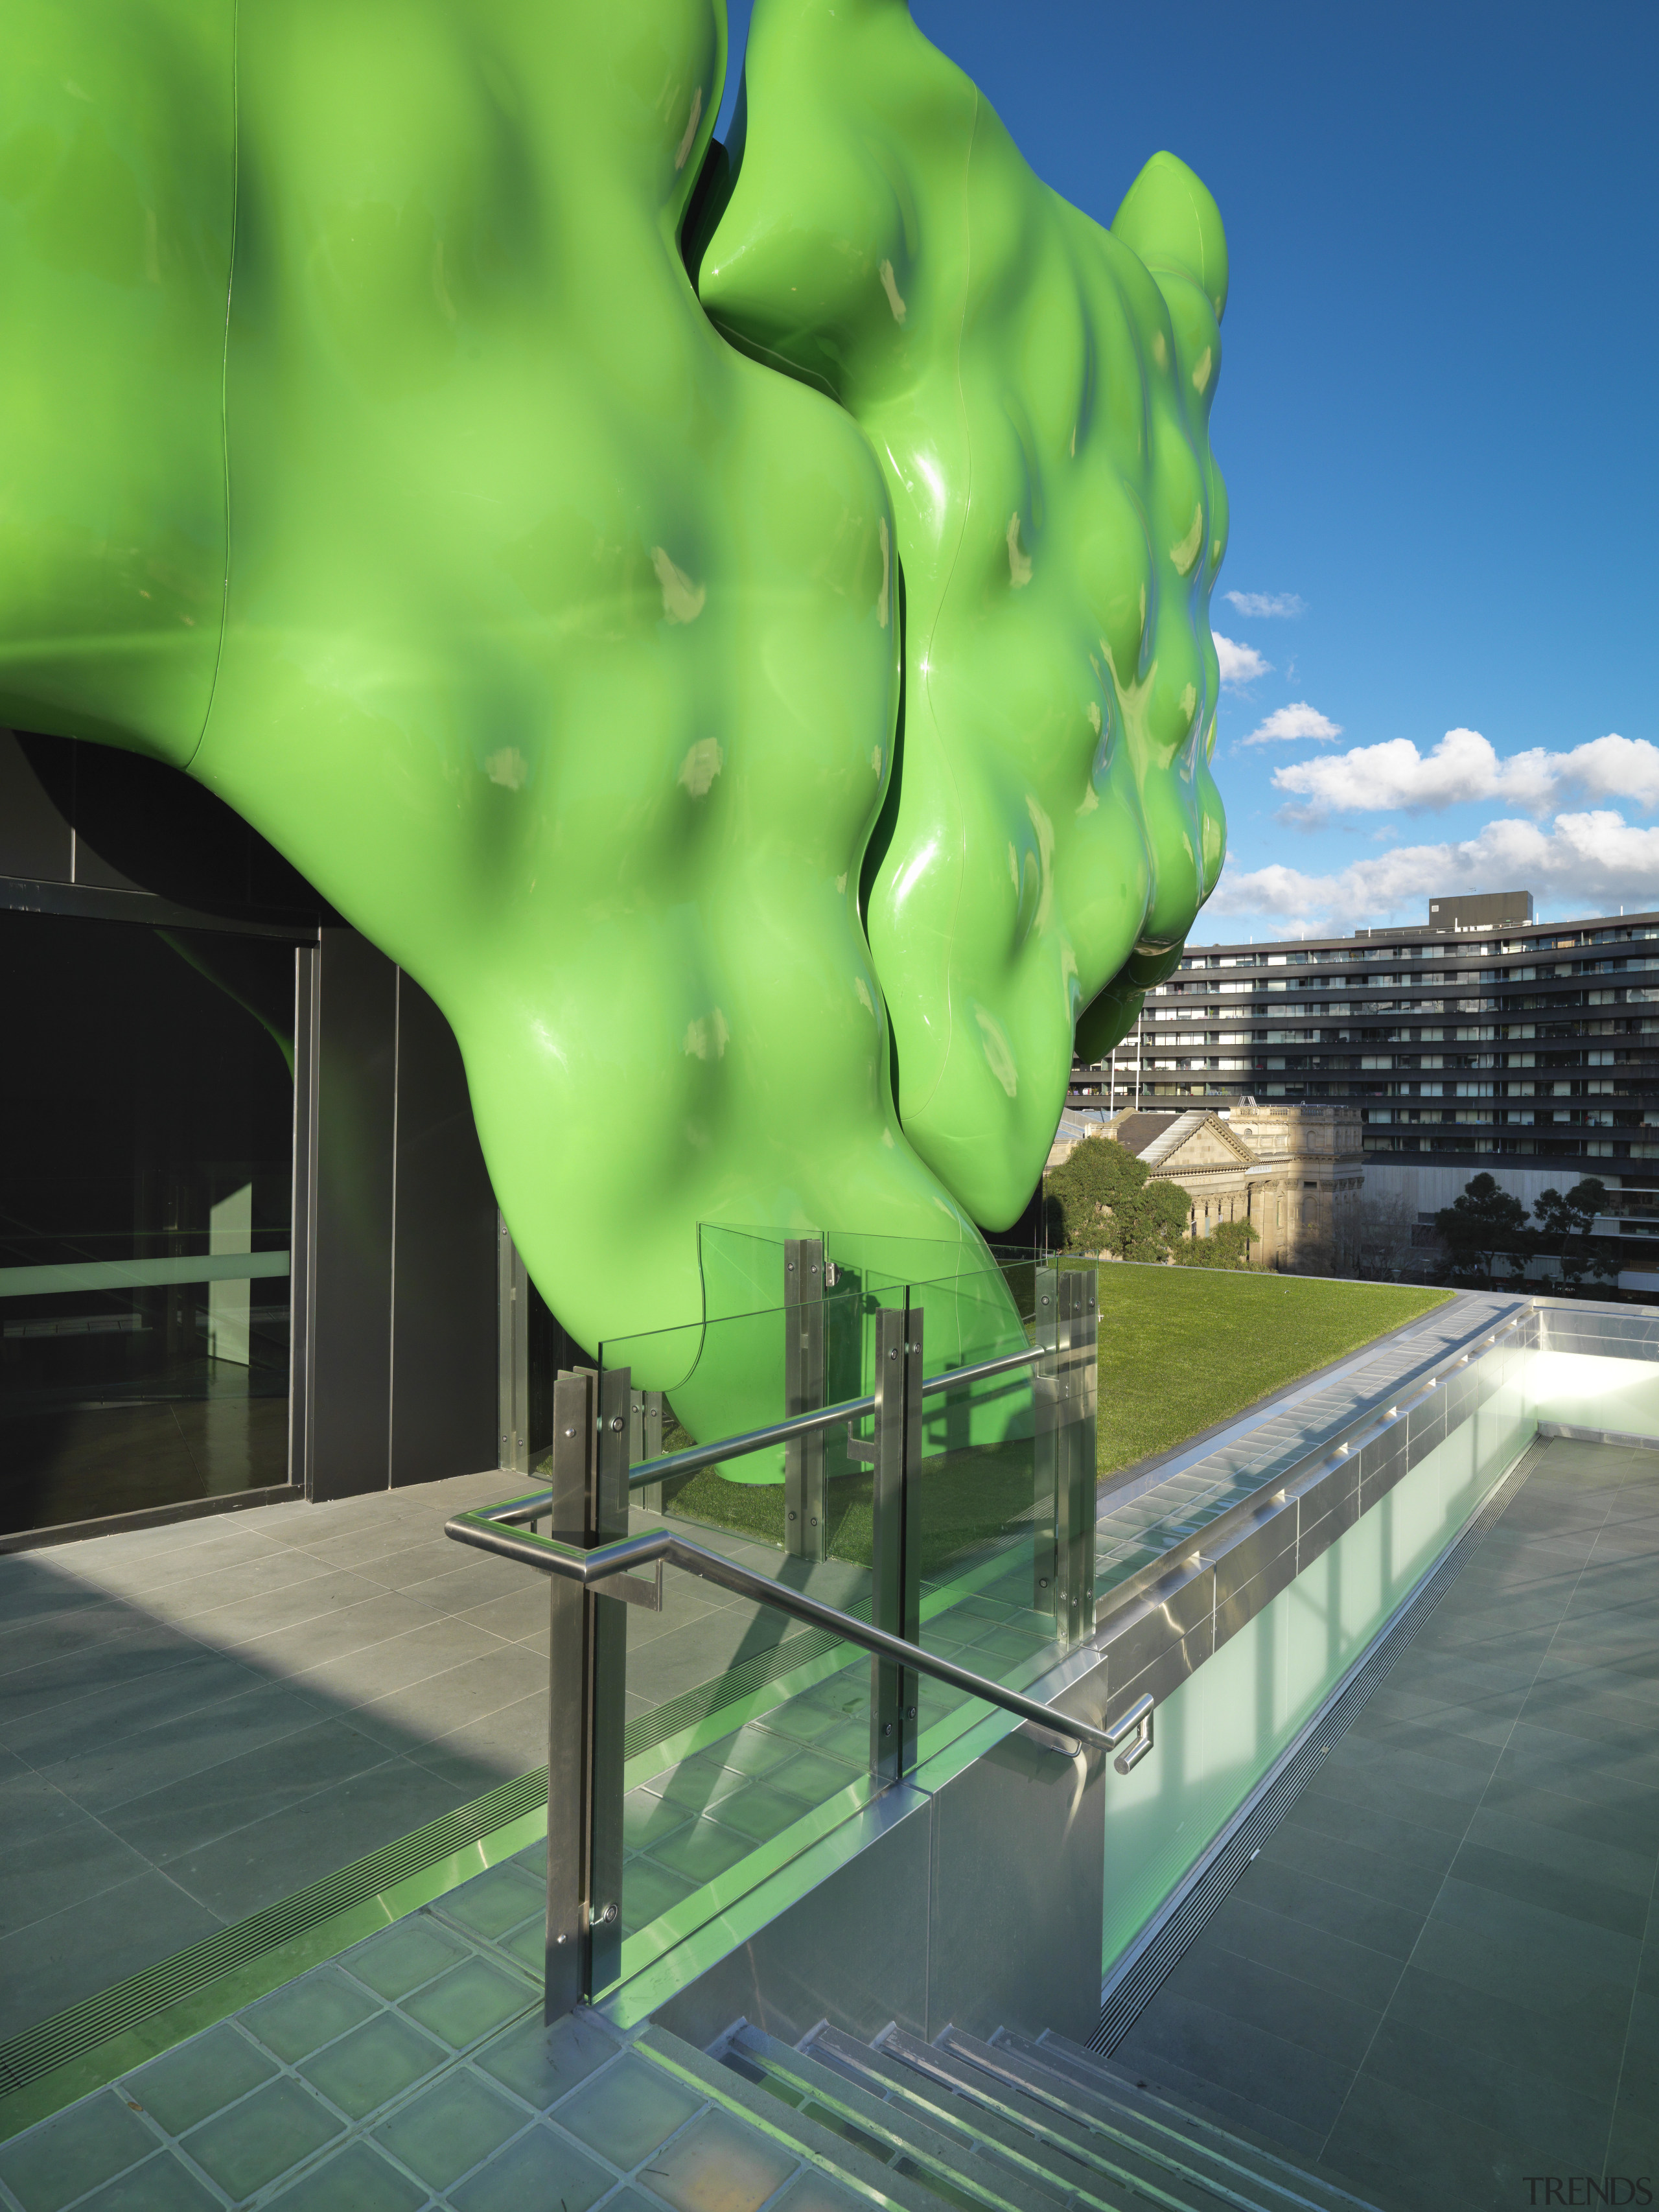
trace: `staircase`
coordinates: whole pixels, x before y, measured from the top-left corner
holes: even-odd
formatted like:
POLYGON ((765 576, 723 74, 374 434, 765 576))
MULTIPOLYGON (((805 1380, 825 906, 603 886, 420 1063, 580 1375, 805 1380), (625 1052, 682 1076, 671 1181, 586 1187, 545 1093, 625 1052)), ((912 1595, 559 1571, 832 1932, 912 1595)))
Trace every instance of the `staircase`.
POLYGON ((1117 2069, 1110 2061, 1049 2033, 1035 2040, 1000 2030, 988 2043, 950 2027, 930 2045, 891 2027, 869 2044, 823 2025, 793 2047, 741 2021, 707 2055, 655 2027, 646 2028, 635 2049, 816 2167, 819 2186, 801 2200, 819 2206, 884 2205, 933 2212, 941 2204, 1001 2212, 1048 2212, 1059 2207, 1117 2212, 1376 2212, 1333 2179, 1296 2165, 1117 2069))

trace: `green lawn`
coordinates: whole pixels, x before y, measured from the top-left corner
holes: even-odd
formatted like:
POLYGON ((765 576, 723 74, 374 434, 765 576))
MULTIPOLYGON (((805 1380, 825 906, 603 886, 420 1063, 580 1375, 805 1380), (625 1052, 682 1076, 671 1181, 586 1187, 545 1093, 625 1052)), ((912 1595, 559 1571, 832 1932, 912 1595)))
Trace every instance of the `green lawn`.
MULTIPOLYGON (((1439 1305, 1453 1294, 1443 1290, 1283 1277, 1267 1273, 1109 1264, 1100 1267, 1097 1467, 1103 1476, 1227 1419, 1261 1398, 1439 1305)), ((994 1533, 1030 1497, 1029 1445, 951 1455, 950 1462, 929 1463, 930 1472, 950 1479, 930 1486, 935 1509, 923 1516, 929 1569, 994 1533)), ((778 1545, 783 1544, 782 1486, 741 1486, 706 1470, 682 1486, 672 1504, 678 1514, 778 1545)), ((830 1484, 830 1548, 835 1556, 869 1564, 870 1477, 860 1473, 830 1484)), ((677 1432, 664 1438, 665 1449, 690 1440, 677 1432)))
POLYGON ((1453 1294, 1444 1290, 1279 1276, 1273 1273, 1109 1264, 1099 1268, 1099 1385, 1097 1465, 1104 1476, 1231 1418, 1258 1400, 1439 1305, 1453 1294))

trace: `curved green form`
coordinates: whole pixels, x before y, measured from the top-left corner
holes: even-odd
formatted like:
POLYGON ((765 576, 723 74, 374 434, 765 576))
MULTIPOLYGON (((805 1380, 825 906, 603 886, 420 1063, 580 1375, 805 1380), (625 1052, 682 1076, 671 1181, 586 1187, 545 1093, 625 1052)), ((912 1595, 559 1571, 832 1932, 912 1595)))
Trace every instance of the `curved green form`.
POLYGON ((0 88, 0 718, 131 747, 185 769, 232 803, 439 1002, 459 1039, 491 1177, 538 1285, 579 1340, 628 1340, 635 1372, 705 1434, 775 1413, 775 1331, 702 1327, 741 1302, 745 1232, 836 1234, 872 1282, 945 1281, 928 1307, 934 1359, 985 1355, 1024 1337, 971 1219, 1010 1219, 1032 1188, 1058 1112, 1078 1008, 1151 976, 1218 868, 1220 830, 1201 755, 1215 673, 1202 608, 1221 543, 1220 494, 1202 441, 1225 273, 1218 222, 1196 180, 1160 156, 1106 236, 1036 185, 976 95, 890 5, 763 4, 756 22, 755 131, 706 279, 750 357, 718 334, 687 279, 679 235, 719 103, 726 44, 720 0, 628 0, 535 9, 509 0, 298 0, 238 13, 228 0, 15 0, 0 88), (897 544, 909 575, 909 667, 900 671, 897 544), (896 1111, 884 998, 895 1008, 907 1126, 896 1111), (909 690, 903 784, 891 788, 902 675, 909 690), (795 281, 813 304, 772 330, 795 281))
POLYGON ((908 1139, 977 1220, 995 1228, 1018 1217, 1036 1182, 1062 1105, 1078 1016, 1121 977, 1085 1033, 1101 1051, 1133 1022, 1142 969, 1179 945, 1220 872, 1225 830, 1208 763, 1218 677, 1206 605, 1226 537, 1224 493, 1206 442, 1227 284, 1224 236, 1210 194, 1173 155, 1154 156, 1106 233, 1036 179, 976 88, 920 34, 902 0, 757 0, 745 67, 746 134, 732 150, 736 180, 701 258, 699 292, 715 322, 748 350, 836 398, 870 436, 893 501, 907 602, 902 765, 867 873, 869 937, 896 1033, 901 1117, 908 1139))

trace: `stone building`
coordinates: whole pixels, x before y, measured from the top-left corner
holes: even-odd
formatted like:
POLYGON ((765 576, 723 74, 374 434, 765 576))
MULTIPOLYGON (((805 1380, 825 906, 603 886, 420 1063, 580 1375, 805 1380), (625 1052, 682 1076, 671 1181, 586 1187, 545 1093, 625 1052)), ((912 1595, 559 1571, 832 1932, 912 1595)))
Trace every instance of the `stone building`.
POLYGON ((1154 1176, 1180 1184, 1190 1198, 1189 1235, 1202 1237, 1229 1219, 1247 1218, 1261 1241, 1251 1248, 1252 1263, 1287 1272, 1346 1273, 1358 1266, 1364 1169, 1360 1115, 1357 1107, 1261 1104, 1246 1097, 1228 1114, 1201 1109, 1177 1114, 1121 1111, 1109 1115, 1068 1109, 1048 1158, 1052 1168, 1088 1135, 1109 1136, 1139 1157, 1154 1176))

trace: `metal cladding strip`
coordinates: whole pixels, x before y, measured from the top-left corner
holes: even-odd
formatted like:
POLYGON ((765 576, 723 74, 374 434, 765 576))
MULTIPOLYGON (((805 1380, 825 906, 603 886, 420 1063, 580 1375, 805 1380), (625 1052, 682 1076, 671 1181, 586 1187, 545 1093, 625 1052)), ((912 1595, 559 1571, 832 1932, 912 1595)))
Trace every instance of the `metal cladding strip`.
MULTIPOLYGON (((1193 2212, 1190 2198, 1176 2196, 1146 2175, 1122 2166, 1091 2139, 1094 2130, 1074 2113, 1066 2114, 1071 2130, 1085 2139, 1077 2142, 1065 2129, 1018 2106, 996 2093, 994 2075, 975 2080, 975 2067, 951 2063, 949 2056, 895 2027, 885 2030, 875 2046, 952 2093, 963 2097, 1106 2178, 1130 2188, 1136 2195, 1174 2212, 1193 2212)), ((1212 2185, 1212 2191, 1241 2205, 1247 2202, 1212 2185)), ((1261 2212, 1258 2206, 1247 2206, 1247 2212, 1261 2212)))
MULTIPOLYGON (((1203 2189, 1208 2195, 1242 2208, 1242 2212, 1262 2212, 1260 2191, 1247 2197, 1178 2153, 1146 2143, 1141 2136, 1101 2114, 1083 2110, 1047 2083, 1030 2077, 1034 2069, 1013 2061, 1011 2055, 949 2026, 936 2040, 937 2046, 1018 2093, 1042 2104, 1128 2149, 1167 2166, 1178 2179, 1203 2189)), ((978 2095, 978 2090, 963 2085, 963 2094, 978 2095)), ((1249 2179, 1248 2168, 1235 2169, 1249 2179)), ((1182 2144, 1180 2148, 1190 2154, 1190 2145, 1182 2144)))
POLYGON ((1436 1395, 1447 1377, 1512 1336, 1528 1316, 1524 1309, 1493 1327, 1486 1328, 1395 1386, 1394 1401, 1381 1416, 1369 1407, 1343 1428, 1321 1440, 1303 1460, 1272 1474, 1261 1487, 1222 1512, 1200 1532, 1141 1568, 1109 1593, 1109 1611, 1098 1625, 1093 1642, 1103 1652, 1109 1650, 1117 1625, 1130 1626, 1127 1616, 1182 1565, 1196 1572, 1212 1571, 1231 1541, 1269 1524, 1276 1514, 1295 1513, 1303 1495, 1361 1455, 1367 1448, 1408 1422, 1413 1413, 1436 1402, 1436 1395))
MULTIPOLYGON (((603 1595, 605 1581, 661 1559, 682 1570, 838 1635, 845 1641, 930 1675, 1054 1735, 1057 1717, 1050 1708, 799 1591, 741 1566, 738 1563, 660 1528, 587 1550, 545 1537, 509 1534, 495 1524, 486 1511, 459 1515, 445 1526, 448 1537, 596 1589, 603 1595)), ((1115 1749, 1115 1739, 1109 1732, 1064 1715, 1058 1717, 1065 1734, 1108 1753, 1115 1749)))

